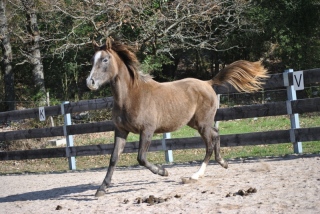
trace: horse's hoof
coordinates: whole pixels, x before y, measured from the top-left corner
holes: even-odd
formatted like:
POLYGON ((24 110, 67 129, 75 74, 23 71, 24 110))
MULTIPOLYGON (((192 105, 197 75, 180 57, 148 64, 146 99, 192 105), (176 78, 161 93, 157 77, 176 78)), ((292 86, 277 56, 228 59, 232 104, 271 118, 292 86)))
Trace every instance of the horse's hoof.
POLYGON ((228 162, 224 160, 222 160, 220 161, 217 162, 224 168, 227 169, 228 167, 228 162))
POLYGON ((228 167, 228 162, 225 161, 222 165, 223 168, 227 169, 228 167))
POLYGON ((105 195, 105 191, 101 190, 97 190, 96 195, 95 193, 95 197, 100 197, 105 195))
POLYGON ((167 170, 163 168, 159 171, 159 175, 164 176, 168 176, 169 175, 167 170))
POLYGON ((164 175, 162 176, 168 176, 169 174, 167 170, 166 169, 162 169, 164 170, 164 175))

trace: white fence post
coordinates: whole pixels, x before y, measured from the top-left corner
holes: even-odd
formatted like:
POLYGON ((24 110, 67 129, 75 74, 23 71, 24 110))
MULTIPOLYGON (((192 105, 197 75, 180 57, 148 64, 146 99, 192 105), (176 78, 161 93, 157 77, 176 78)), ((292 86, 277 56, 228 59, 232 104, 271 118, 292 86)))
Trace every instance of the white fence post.
POLYGON ((170 139, 171 137, 171 133, 163 133, 162 143, 163 149, 165 152, 165 158, 166 162, 172 163, 173 161, 173 154, 172 150, 167 150, 166 147, 166 139, 170 139))
POLYGON ((295 91, 294 85, 290 85, 289 78, 289 73, 293 73, 293 69, 288 69, 283 73, 284 83, 284 84, 287 88, 287 99, 288 97, 287 104, 287 112, 290 116, 291 127, 290 132, 290 139, 293 144, 295 153, 302 153, 302 144, 301 142, 297 142, 295 136, 294 131, 296 128, 300 128, 299 119, 299 114, 293 114, 292 111, 291 101, 296 100, 297 100, 296 89, 295 91))
MULTIPOLYGON (((221 95, 219 94, 217 94, 217 97, 218 103, 217 104, 219 110, 220 107, 220 99, 221 95)), ((219 121, 215 121, 214 128, 219 129, 219 121)))
POLYGON ((65 104, 67 104, 70 102, 66 101, 61 104, 61 112, 64 117, 64 122, 63 129, 64 135, 66 138, 67 143, 66 150, 66 157, 68 157, 69 167, 70 170, 74 170, 76 169, 76 165, 75 158, 74 156, 70 156, 70 147, 74 146, 73 145, 73 137, 72 135, 68 135, 67 131, 67 127, 68 125, 72 125, 71 121, 71 117, 70 113, 65 114, 65 104))

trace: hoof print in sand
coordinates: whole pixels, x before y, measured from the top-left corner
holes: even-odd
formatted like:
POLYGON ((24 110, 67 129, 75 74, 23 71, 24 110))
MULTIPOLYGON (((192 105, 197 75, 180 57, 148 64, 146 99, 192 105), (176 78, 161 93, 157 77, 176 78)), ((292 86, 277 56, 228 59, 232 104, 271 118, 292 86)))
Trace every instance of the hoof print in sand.
POLYGON ((229 192, 226 196, 226 197, 237 196, 235 195, 245 196, 249 196, 247 195, 252 194, 257 192, 257 190, 258 189, 254 188, 251 187, 247 190, 240 189, 238 192, 234 193, 229 192))
POLYGON ((195 183, 198 181, 198 180, 190 178, 181 178, 182 182, 182 184, 195 183))
POLYGON ((56 208, 56 210, 62 210, 62 206, 58 205, 56 208))
POLYGON ((168 198, 156 197, 153 195, 151 195, 147 198, 142 198, 140 197, 136 198, 135 202, 138 204, 146 203, 150 206, 151 205, 162 203, 168 200, 169 200, 169 196, 168 198))

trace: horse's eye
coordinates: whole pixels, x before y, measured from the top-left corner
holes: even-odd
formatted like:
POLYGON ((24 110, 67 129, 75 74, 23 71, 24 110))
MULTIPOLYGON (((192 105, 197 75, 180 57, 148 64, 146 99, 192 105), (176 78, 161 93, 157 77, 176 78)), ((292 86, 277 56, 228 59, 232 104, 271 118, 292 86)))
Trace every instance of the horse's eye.
POLYGON ((101 62, 105 63, 109 61, 107 60, 109 59, 105 58, 101 60, 103 61, 101 62))

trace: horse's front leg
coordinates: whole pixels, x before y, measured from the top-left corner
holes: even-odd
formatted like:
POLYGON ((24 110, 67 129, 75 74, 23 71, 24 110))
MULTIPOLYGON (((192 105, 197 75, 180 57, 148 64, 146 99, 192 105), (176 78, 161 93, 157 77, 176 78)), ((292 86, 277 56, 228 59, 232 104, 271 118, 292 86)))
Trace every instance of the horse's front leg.
POLYGON ((149 149, 150 143, 151 145, 151 140, 154 132, 152 131, 142 131, 140 134, 139 149, 138 153, 138 157, 137 159, 140 165, 145 167, 155 174, 158 174, 162 176, 168 176, 168 173, 166 169, 159 167, 147 161, 147 153, 149 149))
POLYGON ((95 197, 99 197, 104 195, 106 192, 106 188, 110 186, 112 176, 116 165, 118 161, 120 156, 123 151, 126 141, 127 135, 128 137, 128 132, 120 131, 116 129, 115 131, 114 144, 114 149, 110 159, 109 167, 108 168, 107 173, 101 185, 97 191, 95 195, 95 197))

